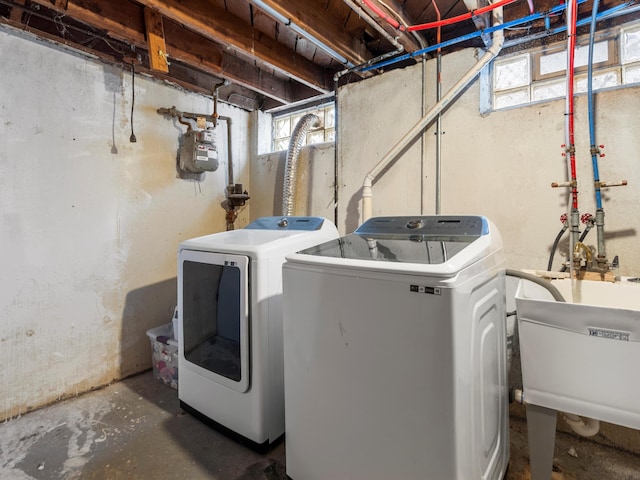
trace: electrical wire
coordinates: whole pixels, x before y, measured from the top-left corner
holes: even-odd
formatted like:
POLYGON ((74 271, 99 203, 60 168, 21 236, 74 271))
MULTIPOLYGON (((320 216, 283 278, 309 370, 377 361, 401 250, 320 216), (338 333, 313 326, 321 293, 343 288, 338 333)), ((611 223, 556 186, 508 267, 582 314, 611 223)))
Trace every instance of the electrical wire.
POLYGON ((131 62, 132 80, 132 91, 131 114, 131 129, 130 142, 133 143, 138 142, 134 133, 133 120, 134 113, 135 97, 135 60, 131 62))

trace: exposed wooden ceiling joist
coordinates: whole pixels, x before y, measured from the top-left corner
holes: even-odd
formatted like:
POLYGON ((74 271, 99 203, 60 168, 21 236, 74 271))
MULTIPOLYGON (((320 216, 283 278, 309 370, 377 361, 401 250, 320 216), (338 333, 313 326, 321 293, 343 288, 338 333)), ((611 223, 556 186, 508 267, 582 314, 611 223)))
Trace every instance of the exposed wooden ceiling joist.
MULTIPOLYGON (((294 88, 284 75, 279 78, 250 62, 243 61, 220 45, 170 20, 165 19, 164 24, 165 37, 169 58, 190 65, 219 78, 225 78, 236 84, 252 90, 277 102, 285 104, 294 103, 317 94, 317 90, 301 86, 294 88)), ((32 0, 33 2, 54 10, 59 13, 75 19, 93 28, 98 29, 108 36, 125 42, 139 49, 147 49, 147 43, 145 37, 142 5, 126 0, 84 0, 76 2, 70 2, 64 6, 53 6, 50 0, 32 0)))
MULTIPOLYGON (((436 4, 443 18, 450 18, 468 11, 463 0, 0 0, 0 23, 8 24, 97 56, 105 61, 130 69, 131 62, 137 62, 136 70, 179 85, 190 90, 211 95, 214 87, 224 79, 232 82, 220 89, 220 98, 243 108, 270 110, 302 105, 306 102, 325 100, 336 86, 334 75, 342 82, 358 81, 363 74, 348 73, 345 65, 361 64, 383 55, 395 55, 400 44, 408 52, 414 52, 427 44, 434 44, 439 36, 436 28, 412 33, 391 25, 397 23, 411 25, 432 22, 437 19, 436 4), (165 59, 170 62, 168 72, 157 72, 165 59), (153 47, 152 35, 161 42, 153 47), (150 60, 157 61, 152 71, 150 60)), ((442 40, 456 39, 476 29, 471 20, 449 23, 440 30, 442 40)), ((528 13, 527 1, 521 0, 505 7, 505 20, 523 17, 528 13)), ((504 32, 509 37, 528 35, 533 32, 545 32, 544 20, 527 24, 527 31, 515 30, 504 32)), ((535 0, 535 9, 541 13, 561 0, 535 0)), ((383 68, 399 68, 416 60, 403 55, 403 61, 383 68)), ((480 39, 457 44, 455 48, 484 45, 480 39)), ((623 0, 603 0, 603 7, 618 4, 623 0)), ((586 7, 580 10, 582 18, 589 14, 586 7)))
POLYGON ((326 6, 314 1, 308 1, 304 3, 294 0, 248 0, 257 8, 265 11, 268 15, 273 11, 278 18, 286 19, 286 22, 297 27, 308 34, 307 38, 311 38, 321 42, 335 52, 354 64, 365 63, 371 56, 362 38, 357 38, 351 35, 336 18, 332 18, 331 13, 326 6))
POLYGON ((249 53, 259 61, 322 93, 326 93, 332 90, 331 78, 322 68, 255 29, 241 19, 231 15, 225 10, 213 5, 205 0, 139 0, 143 5, 156 9, 165 16, 208 39, 228 46, 240 54, 249 53))

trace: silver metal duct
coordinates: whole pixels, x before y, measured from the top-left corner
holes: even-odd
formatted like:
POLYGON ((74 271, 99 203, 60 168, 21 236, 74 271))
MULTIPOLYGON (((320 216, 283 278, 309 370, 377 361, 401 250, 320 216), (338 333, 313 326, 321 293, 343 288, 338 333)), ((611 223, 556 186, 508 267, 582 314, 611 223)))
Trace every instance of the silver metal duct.
POLYGON ((289 216, 293 215, 293 201, 295 193, 297 164, 298 157, 309 127, 318 127, 320 124, 320 118, 314 114, 308 114, 303 116, 295 127, 290 140, 286 160, 283 187, 283 205, 282 216, 289 216))

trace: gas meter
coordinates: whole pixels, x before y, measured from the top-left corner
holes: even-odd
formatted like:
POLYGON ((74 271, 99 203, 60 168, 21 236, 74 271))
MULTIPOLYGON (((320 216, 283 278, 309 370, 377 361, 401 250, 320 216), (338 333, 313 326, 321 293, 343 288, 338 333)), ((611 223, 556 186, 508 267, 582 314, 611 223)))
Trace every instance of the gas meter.
POLYGON ((179 162, 181 170, 193 173, 202 173, 206 171, 215 171, 218 167, 218 154, 215 131, 207 129, 198 131, 189 129, 183 136, 179 162))

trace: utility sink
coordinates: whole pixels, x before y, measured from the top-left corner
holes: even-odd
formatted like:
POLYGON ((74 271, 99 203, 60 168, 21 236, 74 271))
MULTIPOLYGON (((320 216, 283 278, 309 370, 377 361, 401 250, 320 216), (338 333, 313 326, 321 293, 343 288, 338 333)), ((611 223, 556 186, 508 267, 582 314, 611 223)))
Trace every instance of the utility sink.
POLYGON ((516 295, 525 403, 549 409, 572 413, 640 430, 640 382, 636 372, 640 365, 640 284, 624 280, 615 283, 584 280, 561 279, 552 281, 568 302, 555 302, 546 289, 526 280, 520 281, 516 295))

